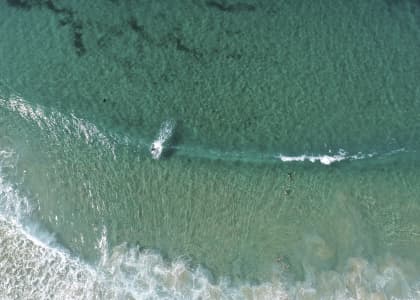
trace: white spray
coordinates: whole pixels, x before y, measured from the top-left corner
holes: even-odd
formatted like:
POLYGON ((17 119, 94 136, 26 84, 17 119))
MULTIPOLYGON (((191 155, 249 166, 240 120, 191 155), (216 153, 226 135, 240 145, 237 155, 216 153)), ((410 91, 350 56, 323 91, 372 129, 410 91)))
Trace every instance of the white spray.
POLYGON ((172 136, 175 125, 175 121, 171 120, 168 120, 163 122, 160 128, 159 133, 157 139, 154 140, 150 147, 150 152, 152 156, 153 159, 158 159, 160 158, 163 151, 164 145, 171 137, 172 136))

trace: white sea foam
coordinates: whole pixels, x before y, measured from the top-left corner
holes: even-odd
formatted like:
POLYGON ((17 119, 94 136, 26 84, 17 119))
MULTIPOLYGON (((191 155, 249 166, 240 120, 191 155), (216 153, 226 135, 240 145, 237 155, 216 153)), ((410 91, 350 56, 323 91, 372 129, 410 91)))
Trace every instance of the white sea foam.
MULTIPOLYGON (((308 161, 313 163, 318 162, 324 165, 330 165, 334 163, 346 160, 357 160, 374 157, 378 155, 377 153, 373 153, 365 154, 361 153, 353 154, 348 154, 345 150, 341 149, 335 154, 331 154, 331 151, 329 151, 329 154, 319 155, 305 155, 291 156, 279 154, 277 158, 284 162, 301 162, 308 161)), ((400 150, 396 151, 393 151, 393 153, 400 152, 400 150)))
POLYGON ((58 142, 62 142, 63 136, 58 134, 63 130, 67 133, 69 138, 75 138, 83 141, 87 144, 93 144, 98 143, 106 149, 110 150, 115 157, 115 147, 116 141, 110 136, 103 133, 92 123, 79 117, 72 113, 68 116, 56 111, 47 111, 42 107, 38 105, 32 105, 17 95, 13 95, 7 100, 0 98, 0 106, 9 110, 17 113, 24 119, 35 123, 40 128, 49 133, 49 136, 55 138, 58 142))
POLYGON ((152 156, 153 159, 158 159, 161 157, 164 147, 165 143, 171 138, 175 126, 175 122, 172 120, 168 120, 164 122, 163 122, 161 126, 159 131, 158 136, 152 143, 150 147, 150 152, 152 156))
POLYGON ((125 244, 113 248, 109 257, 100 261, 96 266, 89 265, 77 258, 73 257, 64 250, 41 243, 36 243, 22 229, 0 219, 0 233, 1 237, 0 258, 0 297, 14 299, 185 299, 392 299, 418 299, 420 295, 419 284, 410 286, 398 260, 390 258, 380 266, 372 264, 361 258, 349 258, 346 269, 341 273, 333 271, 316 273, 306 281, 289 284, 279 278, 257 285, 246 284, 230 285, 225 279, 215 283, 210 281, 206 271, 199 268, 191 269, 182 261, 167 262, 158 254, 129 247, 125 244))
POLYGON ((103 227, 102 233, 97 243, 97 248, 101 254, 97 264, 89 264, 72 255, 58 244, 44 231, 28 222, 31 212, 28 199, 20 195, 16 188, 7 182, 1 172, 2 163, 13 162, 13 156, 10 151, 2 151, 3 161, 0 165, 0 299, 7 299, 285 299, 420 299, 420 282, 409 278, 406 269, 410 262, 404 262, 390 256, 386 257, 380 265, 370 263, 362 258, 350 258, 345 269, 339 272, 333 271, 309 272, 306 281, 290 283, 277 273, 271 280, 257 285, 248 283, 231 285, 228 280, 223 278, 215 282, 210 279, 209 272, 200 267, 192 268, 185 262, 179 259, 169 262, 163 259, 160 254, 123 244, 110 249, 107 240, 107 228, 103 227))
POLYGON ((20 196, 13 186, 6 181, 3 175, 3 169, 7 169, 12 167, 17 163, 15 158, 16 154, 13 150, 8 150, 0 149, 0 211, 1 215, 6 216, 9 220, 13 220, 15 222, 20 222, 24 216, 30 215, 31 211, 28 201, 26 197, 20 196))

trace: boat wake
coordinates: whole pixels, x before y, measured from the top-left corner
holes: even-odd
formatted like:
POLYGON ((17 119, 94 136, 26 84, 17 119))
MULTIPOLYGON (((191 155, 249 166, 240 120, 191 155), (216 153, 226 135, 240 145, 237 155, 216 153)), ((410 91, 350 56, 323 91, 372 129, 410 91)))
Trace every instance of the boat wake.
MULTIPOLYGON (((352 155, 348 154, 345 150, 341 149, 336 154, 332 154, 330 150, 330 153, 325 155, 308 155, 290 156, 279 154, 277 158, 284 162, 301 162, 308 161, 313 163, 318 162, 324 165, 329 165, 345 160, 358 160, 362 159, 371 158, 377 155, 377 153, 373 153, 367 154, 360 153, 352 155)), ((403 151, 403 149, 400 150, 403 151)))
POLYGON ((302 163, 306 162, 317 163, 326 166, 344 161, 348 161, 361 160, 375 158, 382 158, 400 153, 415 153, 416 151, 402 148, 386 152, 350 153, 343 149, 334 152, 330 150, 327 154, 311 154, 289 155, 282 153, 262 153, 242 151, 224 151, 215 149, 203 148, 199 146, 179 145, 171 145, 170 141, 173 135, 176 124, 174 120, 167 120, 162 123, 156 138, 149 145, 147 138, 141 137, 132 138, 102 131, 94 124, 75 115, 73 113, 67 116, 59 112, 50 109, 48 110, 38 105, 34 106, 18 96, 13 95, 8 99, 4 99, 0 98, 0 107, 16 113, 25 120, 34 123, 41 129, 49 134, 49 136, 59 141, 63 139, 77 139, 81 140, 87 144, 98 144, 110 151, 116 160, 115 149, 117 145, 129 145, 141 149, 147 149, 153 159, 158 160, 165 154, 165 151, 176 150, 176 155, 199 158, 203 159, 233 161, 265 163, 275 163, 280 161, 286 163, 302 163), (67 136, 62 136, 61 132, 65 132, 67 136))

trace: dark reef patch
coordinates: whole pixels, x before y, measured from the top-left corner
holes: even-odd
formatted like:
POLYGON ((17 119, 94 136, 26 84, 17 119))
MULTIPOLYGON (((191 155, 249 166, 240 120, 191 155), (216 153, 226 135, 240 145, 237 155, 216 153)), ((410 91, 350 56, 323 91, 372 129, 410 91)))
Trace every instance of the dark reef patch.
POLYGON ((239 2, 232 4, 228 4, 222 3, 215 1, 206 1, 205 3, 207 7, 213 8, 225 12, 235 13, 246 12, 251 12, 256 10, 255 6, 250 4, 239 2))
POLYGON ((7 0, 8 5, 15 8, 28 10, 34 7, 43 7, 47 9, 60 17, 58 25, 63 26, 70 25, 72 30, 73 38, 73 45, 75 49, 77 55, 80 56, 86 53, 86 48, 83 43, 82 32, 83 27, 81 22, 77 21, 76 20, 74 12, 71 9, 58 7, 52 0, 7 0))
POLYGON ((130 18, 129 22, 128 20, 129 25, 133 31, 135 31, 137 33, 143 34, 144 32, 144 26, 138 24, 137 20, 134 18, 130 18))
POLYGON ((81 56, 86 53, 86 49, 83 41, 82 34, 83 26, 81 22, 77 21, 72 10, 65 8, 60 8, 56 6, 52 0, 47 0, 43 3, 45 3, 45 7, 56 14, 60 16, 59 24, 62 26, 70 25, 72 30, 73 38, 73 45, 78 56, 81 56))
POLYGON ((61 8, 56 7, 52 0, 47 0, 45 3, 46 7, 50 10, 56 13, 61 14, 65 14, 72 15, 73 13, 72 11, 64 8, 59 9, 61 8))
POLYGON ((136 19, 134 18, 130 18, 128 22, 128 23, 130 27, 141 39, 150 43, 154 43, 154 41, 150 34, 146 31, 143 25, 139 25, 136 19))
POLYGON ((193 48, 191 48, 187 46, 183 43, 182 39, 178 37, 174 37, 175 46, 177 50, 191 55, 197 58, 201 58, 202 56, 202 54, 197 50, 193 48))
POLYGON ((393 9, 399 7, 404 8, 402 7, 406 8, 408 7, 412 13, 413 12, 418 11, 420 8, 420 0, 404 0, 406 1, 398 0, 384 0, 390 9, 393 9))
MULTIPOLYGON (((154 48, 162 48, 173 49, 201 62, 212 60, 214 56, 227 60, 241 60, 242 54, 238 51, 227 50, 222 47, 213 49, 208 47, 198 46, 189 36, 185 36, 182 29, 182 26, 178 25, 159 36, 153 31, 147 31, 147 26, 133 16, 124 20, 119 24, 111 27, 107 30, 97 39, 96 43, 99 48, 108 48, 113 42, 122 43, 121 37, 127 32, 127 28, 136 34, 136 40, 133 47, 136 47, 137 55, 143 55, 145 43, 154 48)), ((17 9, 28 10, 34 8, 47 10, 53 13, 57 16, 57 26, 66 27, 69 31, 69 43, 73 48, 76 55, 80 57, 84 55, 89 51, 86 45, 86 27, 90 25, 89 21, 82 22, 82 19, 77 15, 77 11, 66 5, 67 1, 49 0, 6 0, 8 5, 17 9)), ((248 12, 256 10, 256 6, 242 2, 229 3, 224 0, 199 0, 201 7, 205 6, 225 12, 232 13, 248 12)), ((132 71, 137 67, 133 63, 133 59, 120 58, 127 70, 132 71), (130 60, 130 64, 125 62, 130 60)), ((242 33, 238 30, 226 30, 226 36, 233 36, 242 33)), ((168 16, 159 11, 154 17, 164 19, 168 16)), ((116 4, 122 4, 124 1, 114 0, 109 0, 116 4)))
POLYGON ((388 9, 388 11, 391 15, 395 14, 399 10, 409 11, 409 12, 414 18, 419 27, 420 25, 420 0, 404 0, 406 1, 400 0, 384 0, 387 5, 388 9))
POLYGON ((7 4, 10 6, 21 9, 29 9, 36 5, 38 5, 42 3, 43 2, 38 1, 26 0, 7 0, 7 4))
POLYGON ((226 57, 227 59, 231 59, 238 60, 242 58, 242 55, 239 53, 229 53, 231 54, 227 54, 226 57))
POLYGON ((196 49, 190 47, 186 45, 182 38, 180 36, 179 28, 175 28, 175 33, 171 33, 166 36, 162 39, 159 42, 152 38, 151 34, 146 31, 143 25, 139 25, 135 18, 131 18, 128 22, 131 29, 140 37, 141 41, 145 41, 151 44, 156 47, 166 47, 170 46, 175 47, 176 50, 189 54, 196 58, 200 58, 204 55, 196 49))
POLYGON ((86 53, 86 49, 83 42, 82 35, 82 31, 83 27, 81 23, 76 23, 72 25, 73 33, 73 44, 76 50, 77 55, 80 56, 86 53))

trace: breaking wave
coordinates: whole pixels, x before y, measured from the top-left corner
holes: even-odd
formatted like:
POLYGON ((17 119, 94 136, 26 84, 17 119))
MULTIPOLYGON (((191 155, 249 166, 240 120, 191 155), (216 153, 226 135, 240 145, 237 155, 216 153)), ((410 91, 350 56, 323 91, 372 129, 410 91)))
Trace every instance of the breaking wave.
POLYGON ((202 267, 191 267, 187 262, 180 259, 167 261, 159 253, 134 247, 126 243, 110 249, 107 240, 107 230, 104 226, 96 247, 100 254, 98 262, 90 264, 71 254, 63 247, 47 232, 31 220, 32 211, 29 198, 21 195, 18 189, 6 180, 2 170, 12 167, 15 161, 15 153, 10 149, 0 149, 0 298, 5 299, 418 299, 420 295, 420 282, 415 278, 410 278, 410 263, 390 256, 384 258, 382 264, 376 264, 359 257, 349 258, 346 267, 341 271, 310 271, 303 282, 291 282, 280 272, 274 272, 271 280, 260 284, 242 283, 231 283, 227 277, 214 282, 210 273, 202 267))

